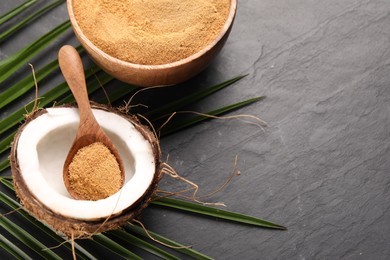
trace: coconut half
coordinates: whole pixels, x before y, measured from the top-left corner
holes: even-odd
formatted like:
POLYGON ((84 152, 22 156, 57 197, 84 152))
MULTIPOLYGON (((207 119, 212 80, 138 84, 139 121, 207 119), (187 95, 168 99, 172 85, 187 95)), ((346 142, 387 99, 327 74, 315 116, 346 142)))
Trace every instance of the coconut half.
POLYGON ((73 107, 57 107, 40 110, 31 115, 19 129, 12 145, 10 158, 12 171, 16 192, 25 208, 38 219, 69 237, 84 237, 97 233, 116 228, 135 217, 148 205, 161 177, 161 171, 160 150, 158 141, 153 134, 134 117, 125 116, 117 111, 101 106, 93 105, 93 112, 98 122, 117 148, 124 162, 125 174, 124 186, 116 193, 104 199, 95 201, 77 200, 71 197, 64 184, 63 177, 63 168, 64 162, 75 136, 79 122, 79 116, 78 109, 73 107))

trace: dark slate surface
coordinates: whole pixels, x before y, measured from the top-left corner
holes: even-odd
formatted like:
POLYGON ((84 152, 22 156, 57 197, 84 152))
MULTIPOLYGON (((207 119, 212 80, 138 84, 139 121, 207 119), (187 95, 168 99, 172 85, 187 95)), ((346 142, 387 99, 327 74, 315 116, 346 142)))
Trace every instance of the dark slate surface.
MULTIPOLYGON (((144 211, 143 220, 148 228, 218 259, 388 259, 390 255, 390 196, 390 17, 390 0, 332 0, 324 1, 302 0, 248 0, 240 1, 234 27, 225 47, 215 62, 203 73, 184 85, 168 90, 162 94, 165 99, 242 74, 250 73, 247 77, 231 87, 191 107, 192 110, 206 111, 251 97, 267 95, 265 100, 245 108, 235 113, 256 115, 266 121, 269 126, 264 129, 235 120, 211 121, 162 139, 164 154, 179 173, 200 185, 200 193, 206 194, 224 181, 232 170, 235 156, 239 157, 237 166, 242 175, 233 178, 228 188, 208 200, 226 202, 227 209, 267 219, 287 226, 289 231, 276 231, 249 227, 154 207, 144 211)), ((64 4, 0 46, 0 57, 6 57, 66 18, 66 9, 64 4)), ((76 43, 71 32, 54 44, 46 54, 33 61, 38 66, 55 57, 60 45, 66 43, 76 43)), ((1 111, 1 118, 34 96, 31 92, 16 104, 7 107, 1 111)), ((185 187, 165 177, 160 188, 168 190, 179 189, 185 187)), ((0 4, 1 14, 24 1, 2 0, 0 4)), ((54 78, 41 85, 41 92, 54 86, 59 79, 54 78)), ((20 73, 30 73, 28 65, 20 73)), ((153 95, 145 100, 158 97, 153 95)))

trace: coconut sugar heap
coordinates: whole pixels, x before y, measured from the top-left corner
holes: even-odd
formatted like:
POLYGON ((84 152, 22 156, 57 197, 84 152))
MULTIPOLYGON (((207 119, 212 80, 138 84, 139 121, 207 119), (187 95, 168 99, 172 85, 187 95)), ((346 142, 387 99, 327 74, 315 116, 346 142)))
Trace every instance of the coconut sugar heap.
POLYGON ((122 182, 122 177, 118 162, 115 157, 107 147, 102 143, 96 142, 88 146, 82 148, 77 152, 69 166, 69 170, 68 173, 70 189, 80 197, 86 200, 96 200, 103 199, 115 193, 121 188, 122 182))
POLYGON ((227 19, 230 7, 230 0, 79 0, 73 2, 74 15, 80 28, 90 41, 106 53, 121 60, 137 64, 152 65, 164 64, 177 61, 196 53, 214 40, 221 30, 227 19))

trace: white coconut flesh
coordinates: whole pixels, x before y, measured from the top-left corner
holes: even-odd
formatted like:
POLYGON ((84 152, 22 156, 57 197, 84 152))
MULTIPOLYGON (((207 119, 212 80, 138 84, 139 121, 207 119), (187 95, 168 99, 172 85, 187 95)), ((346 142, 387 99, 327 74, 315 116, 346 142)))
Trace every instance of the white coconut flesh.
POLYGON ((63 164, 76 133, 79 122, 78 109, 65 107, 58 108, 48 108, 46 113, 41 115, 26 125, 19 138, 17 145, 17 157, 21 176, 30 192, 43 204, 53 212, 62 216, 86 221, 100 219, 119 214, 139 200, 152 183, 155 171, 155 161, 151 145, 136 129, 133 124, 123 117, 105 110, 93 109, 94 114, 98 122, 117 148, 124 162, 125 174, 124 186, 116 193, 104 199, 95 201, 77 200, 71 197, 64 184, 63 177, 63 164))

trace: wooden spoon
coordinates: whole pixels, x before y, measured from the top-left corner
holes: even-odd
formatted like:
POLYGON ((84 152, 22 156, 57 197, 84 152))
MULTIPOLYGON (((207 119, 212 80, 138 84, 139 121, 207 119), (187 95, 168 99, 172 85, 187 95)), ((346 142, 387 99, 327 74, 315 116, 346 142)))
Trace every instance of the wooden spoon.
POLYGON ((69 175, 69 166, 77 152, 82 148, 96 142, 101 142, 108 148, 115 157, 119 165, 121 173, 122 187, 124 180, 124 170, 123 163, 118 151, 110 139, 101 128, 93 115, 88 96, 82 61, 76 49, 72 46, 66 45, 61 48, 58 55, 59 64, 64 77, 68 84, 73 94, 78 105, 80 116, 80 121, 78 131, 65 161, 63 171, 63 177, 65 185, 70 195, 76 199, 85 199, 70 188, 69 175))

